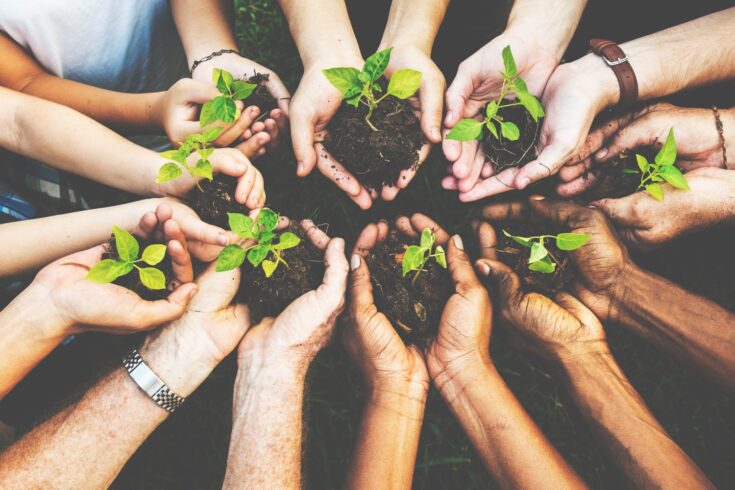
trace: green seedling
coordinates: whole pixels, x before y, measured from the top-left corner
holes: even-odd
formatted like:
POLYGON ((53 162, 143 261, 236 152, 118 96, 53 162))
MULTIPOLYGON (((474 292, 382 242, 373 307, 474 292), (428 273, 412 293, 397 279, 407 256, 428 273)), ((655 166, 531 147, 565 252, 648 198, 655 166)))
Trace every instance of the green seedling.
POLYGON ((259 214, 255 222, 247 216, 237 213, 228 213, 230 229, 240 237, 249 240, 255 240, 254 244, 247 247, 243 247, 239 245, 229 245, 222 250, 217 259, 216 270, 220 272, 234 269, 242 265, 246 258, 254 268, 261 266, 266 276, 270 278, 280 263, 288 267, 281 255, 281 251, 295 247, 301 242, 300 238, 292 232, 282 232, 279 237, 275 232, 279 219, 279 214, 265 207, 259 214), (274 243, 277 237, 278 241, 274 243))
POLYGON ((510 46, 506 46, 502 52, 505 71, 501 73, 503 80, 498 98, 488 103, 485 109, 485 118, 480 121, 473 119, 461 119, 445 138, 452 140, 465 141, 478 140, 482 139, 484 126, 497 139, 505 138, 510 141, 517 141, 520 136, 520 130, 516 124, 510 121, 505 121, 499 113, 501 109, 516 106, 523 106, 537 124, 544 115, 544 110, 537 98, 529 92, 527 85, 518 74, 516 65, 510 46), (518 99, 514 101, 506 101, 506 97, 512 93, 518 99))
POLYGON ((159 264, 166 255, 166 245, 156 244, 147 246, 139 259, 139 244, 135 237, 126 231, 114 226, 113 231, 116 249, 120 260, 106 259, 95 264, 89 271, 86 278, 92 282, 104 284, 113 282, 120 277, 127 275, 135 269, 138 273, 141 283, 147 288, 153 290, 161 290, 166 288, 166 279, 164 273, 154 267, 144 267, 138 264, 142 263, 152 266, 159 264))
POLYGON ((558 261, 545 246, 545 240, 550 239, 555 240, 557 248, 564 251, 572 251, 581 247, 587 243, 590 237, 590 235, 574 233, 561 233, 557 235, 545 235, 530 237, 515 236, 503 230, 504 235, 521 245, 531 249, 528 265, 529 270, 542 273, 551 273, 555 272, 558 261))
POLYGON ((257 88, 257 84, 250 83, 240 80, 235 80, 231 73, 223 69, 215 68, 213 71, 213 80, 221 95, 218 96, 206 102, 202 107, 200 118, 200 126, 204 127, 217 121, 221 121, 227 123, 232 123, 240 118, 240 110, 237 108, 236 101, 244 100, 251 95, 253 91, 257 88))
POLYGON ((164 183, 175 179, 181 176, 185 169, 192 177, 197 187, 201 190, 199 182, 203 178, 209 180, 213 180, 213 167, 209 159, 214 150, 210 145, 218 138, 222 131, 220 127, 207 128, 202 134, 191 134, 180 145, 178 149, 170 150, 160 153, 161 157, 172 160, 160 167, 155 183, 164 183), (198 153, 199 159, 195 165, 188 165, 188 158, 193 153, 198 153))
POLYGON ((442 267, 446 269, 447 265, 445 251, 441 246, 434 247, 435 239, 435 235, 429 228, 425 228, 422 232, 419 245, 411 245, 407 247, 403 255, 402 262, 402 273, 405 278, 410 272, 415 272, 412 283, 416 281, 428 260, 432 258, 442 267))
POLYGON ((374 110, 380 102, 390 95, 400 99, 406 99, 414 94, 419 88, 422 77, 421 72, 411 69, 403 69, 395 71, 389 81, 385 94, 378 96, 383 90, 378 81, 383 75, 389 63, 392 48, 388 48, 374 54, 367 58, 361 71, 351 67, 340 67, 326 69, 322 71, 332 85, 338 89, 342 94, 346 103, 356 107, 362 102, 369 108, 365 120, 372 130, 379 131, 370 120, 374 110))
MULTIPOLYGON (((664 196, 664 192, 661 183, 666 182, 678 189, 689 190, 688 184, 684 176, 678 168, 674 165, 677 157, 676 145, 673 128, 671 128, 668 134, 666 142, 657 154, 653 162, 649 162, 646 157, 636 153, 636 161, 641 174, 641 181, 637 190, 644 190, 656 199, 662 201, 664 196)), ((627 169, 623 172, 638 174, 637 170, 627 169)))

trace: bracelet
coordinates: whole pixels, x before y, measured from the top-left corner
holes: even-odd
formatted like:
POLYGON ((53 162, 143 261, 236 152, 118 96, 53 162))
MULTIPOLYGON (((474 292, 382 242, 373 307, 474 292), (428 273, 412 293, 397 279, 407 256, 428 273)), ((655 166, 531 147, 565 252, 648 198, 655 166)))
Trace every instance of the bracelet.
POLYGON ((136 348, 133 348, 123 360, 123 365, 133 380, 143 392, 145 392, 157 405, 171 413, 172 413, 184 403, 185 398, 181 397, 172 391, 149 367, 143 360, 136 348))
POLYGON ((194 71, 200 64, 213 59, 224 54, 231 53, 240 55, 240 51, 233 49, 221 49, 223 50, 216 51, 200 59, 193 62, 191 69, 192 75, 194 71))
POLYGON ((720 114, 717 106, 711 106, 714 114, 716 127, 719 134, 722 149, 723 157, 724 168, 727 169, 728 167, 727 160, 727 156, 726 145, 724 135, 724 129, 723 124, 721 120, 720 114))

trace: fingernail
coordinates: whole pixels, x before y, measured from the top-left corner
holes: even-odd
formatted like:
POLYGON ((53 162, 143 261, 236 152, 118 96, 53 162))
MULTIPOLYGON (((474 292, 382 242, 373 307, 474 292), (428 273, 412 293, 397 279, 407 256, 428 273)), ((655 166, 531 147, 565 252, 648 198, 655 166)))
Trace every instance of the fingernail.
POLYGON ((453 113, 452 111, 448 111, 446 115, 447 122, 448 121, 453 121, 454 117, 453 113))
POLYGON ((226 246, 227 245, 229 241, 228 237, 224 234, 220 233, 218 236, 217 241, 218 244, 222 246, 226 246))
POLYGON ((298 175, 302 175, 305 167, 303 162, 299 161, 297 164, 297 173, 298 175))
POLYGON ((352 254, 350 265, 351 271, 355 271, 356 269, 360 267, 361 261, 361 257, 357 254, 352 254))
POLYGON ((606 148, 604 148, 600 150, 595 154, 595 158, 599 159, 603 158, 607 155, 609 150, 606 148))
POLYGON ((456 248, 460 250, 464 250, 464 247, 463 242, 461 237, 458 234, 453 236, 453 242, 456 248))
POLYGON ((439 128, 435 127, 432 127, 431 130, 432 137, 438 139, 441 137, 439 128))
POLYGON ((519 184, 519 189, 523 189, 531 182, 529 178, 524 178, 520 180, 518 186, 519 184))
POLYGON ((337 238, 336 244, 336 248, 339 252, 343 252, 344 250, 344 242, 341 238, 337 238))
POLYGON ((591 204, 587 206, 589 207, 587 208, 593 209, 597 209, 599 208, 595 205, 591 204))
POLYGON ((485 276, 489 276, 490 272, 490 268, 486 263, 482 262, 478 262, 477 265, 479 272, 485 276))
POLYGON ((539 195, 533 195, 532 194, 531 199, 535 201, 540 201, 545 200, 545 196, 539 195))

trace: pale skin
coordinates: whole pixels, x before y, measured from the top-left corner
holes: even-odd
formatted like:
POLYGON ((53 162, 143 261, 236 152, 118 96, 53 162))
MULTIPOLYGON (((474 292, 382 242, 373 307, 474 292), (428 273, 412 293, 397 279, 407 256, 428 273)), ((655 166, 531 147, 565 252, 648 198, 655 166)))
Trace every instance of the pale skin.
POLYGON ((587 208, 571 203, 550 200, 534 195, 527 203, 511 203, 491 205, 482 210, 484 217, 491 222, 522 219, 544 220, 571 232, 591 235, 588 243, 569 254, 580 276, 574 287, 575 295, 603 322, 609 321, 627 328, 649 342, 697 368, 731 391, 735 388, 735 328, 735 314, 704 298, 691 293, 665 279, 637 267, 621 244, 611 224, 600 210, 587 208))
POLYGON ((495 249, 497 242, 495 231, 489 223, 481 223, 478 232, 483 258, 477 261, 475 266, 479 274, 488 278, 502 317, 511 327, 511 332, 521 345, 553 363, 559 368, 580 411, 591 424, 606 450, 636 488, 713 488, 701 471, 671 438, 655 418, 623 373, 610 352, 602 325, 593 313, 569 293, 561 293, 553 300, 537 293, 524 293, 519 277, 506 265, 498 261, 495 249))

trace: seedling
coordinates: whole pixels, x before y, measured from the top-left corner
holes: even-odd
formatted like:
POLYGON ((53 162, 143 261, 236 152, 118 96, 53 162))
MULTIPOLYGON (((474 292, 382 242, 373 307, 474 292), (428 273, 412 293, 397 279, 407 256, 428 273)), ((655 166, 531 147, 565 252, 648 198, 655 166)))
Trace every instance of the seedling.
POLYGON ((351 67, 340 67, 326 69, 322 71, 332 85, 338 89, 342 94, 346 103, 356 107, 362 102, 369 108, 365 120, 371 129, 378 131, 370 119, 374 110, 389 94, 401 99, 406 99, 414 94, 419 88, 422 77, 421 72, 411 69, 403 69, 395 71, 389 81, 385 94, 378 96, 383 90, 378 81, 383 75, 389 63, 392 47, 391 47, 374 54, 367 58, 361 71, 351 67))
POLYGON ((198 180, 203 179, 213 180, 213 168, 211 163, 208 159, 215 150, 209 145, 217 139, 222 131, 220 127, 207 128, 202 134, 191 134, 180 145, 178 149, 170 150, 160 153, 161 156, 172 161, 165 164, 160 168, 156 179, 156 183, 164 183, 175 179, 181 176, 185 170, 191 175, 198 188, 202 190, 198 180), (199 158, 195 165, 188 165, 188 157, 195 152, 198 154, 199 158))
POLYGON ((419 276, 428 260, 432 258, 442 267, 446 269, 447 265, 445 251, 441 246, 434 247, 435 239, 435 235, 429 228, 425 228, 422 232, 419 245, 411 245, 407 247, 403 255, 402 262, 402 273, 405 278, 411 271, 416 271, 412 281, 414 284, 419 276))
MULTIPOLYGON (((689 190, 688 184, 684 176, 678 168, 674 165, 677 157, 676 144, 673 129, 672 127, 668 134, 666 142, 655 157, 654 162, 649 162, 644 155, 636 154, 636 159, 641 175, 641 181, 637 190, 644 190, 656 199, 662 202, 664 195, 664 191, 660 184, 665 181, 677 189, 689 190)), ((637 174, 638 171, 630 169, 625 169, 624 172, 637 174)))
POLYGON ((166 245, 160 244, 148 245, 139 259, 139 245, 135 237, 126 231, 115 226, 113 230, 115 246, 120 260, 106 259, 95 264, 89 271, 86 278, 94 283, 111 283, 120 277, 127 275, 135 269, 138 273, 141 283, 147 288, 153 290, 161 290, 166 288, 166 279, 163 272, 153 267, 143 267, 139 264, 143 263, 152 266, 156 265, 162 261, 166 252, 166 245))
POLYGON ((480 140, 483 136, 483 126, 500 142, 502 137, 510 141, 517 141, 520 136, 520 130, 516 124, 510 121, 505 121, 502 116, 498 114, 501 109, 516 106, 523 106, 537 124, 544 115, 544 110, 537 98, 529 92, 527 85, 518 74, 516 65, 510 46, 506 46, 502 52, 505 71, 501 73, 503 80, 498 98, 488 103, 485 110, 485 118, 481 121, 470 118, 460 120, 452 130, 447 134, 446 139, 462 141, 480 140), (517 101, 506 101, 506 97, 512 93, 516 96, 517 101))
POLYGON ((250 96, 258 85, 240 80, 235 80, 231 73, 223 69, 215 68, 213 71, 213 80, 221 95, 218 96, 206 102, 202 107, 200 118, 200 126, 204 127, 217 121, 221 121, 227 123, 232 123, 239 118, 240 112, 236 105, 236 101, 243 100, 250 96))
POLYGON ((281 251, 296 247, 301 241, 298 236, 290 232, 281 233, 279 237, 274 233, 279 220, 279 214, 265 207, 259 214, 255 222, 247 216, 237 213, 228 213, 230 229, 242 238, 249 240, 255 240, 254 244, 244 248, 239 245, 229 245, 222 250, 217 259, 216 270, 220 272, 234 269, 242 265, 246 258, 254 268, 261 266, 266 277, 270 278, 281 262, 288 268, 288 265, 281 255, 281 251), (278 242, 274 243, 277 236, 278 242))
POLYGON ((557 248, 564 251, 572 251, 581 247, 586 244, 590 237, 590 235, 574 233, 561 233, 557 235, 545 235, 529 237, 514 236, 503 229, 503 234, 522 246, 532 249, 528 260, 529 270, 542 273, 551 273, 555 272, 558 261, 545 246, 545 241, 548 239, 555 239, 557 248))

